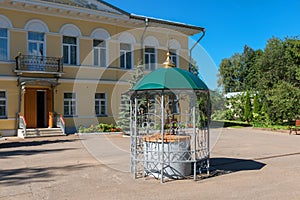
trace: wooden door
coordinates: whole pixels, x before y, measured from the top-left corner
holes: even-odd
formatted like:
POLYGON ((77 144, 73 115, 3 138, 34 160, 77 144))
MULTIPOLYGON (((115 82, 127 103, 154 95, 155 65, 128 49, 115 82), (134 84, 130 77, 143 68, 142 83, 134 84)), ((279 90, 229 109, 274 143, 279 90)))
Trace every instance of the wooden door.
MULTIPOLYGON (((47 88, 43 89, 30 88, 26 88, 25 93, 24 101, 25 105, 24 108, 25 114, 25 118, 27 123, 27 127, 30 128, 38 128, 38 120, 37 118, 39 114, 46 112, 45 115, 45 119, 44 119, 47 126, 46 127, 50 126, 48 125, 49 120, 49 112, 52 112, 52 90, 47 88), (37 91, 44 91, 45 93, 45 101, 47 101, 42 104, 44 105, 37 105, 38 101, 37 91)), ((45 126, 44 125, 40 125, 40 127, 45 127, 45 126)))
POLYGON ((24 109, 25 113, 25 118, 27 123, 27 127, 30 128, 36 128, 37 126, 37 100, 36 89, 26 88, 25 92, 25 96, 24 101, 25 105, 24 109))
POLYGON ((47 89, 46 102, 47 119, 48 128, 49 126, 49 113, 52 112, 53 112, 52 109, 52 91, 53 93, 52 89, 47 89))

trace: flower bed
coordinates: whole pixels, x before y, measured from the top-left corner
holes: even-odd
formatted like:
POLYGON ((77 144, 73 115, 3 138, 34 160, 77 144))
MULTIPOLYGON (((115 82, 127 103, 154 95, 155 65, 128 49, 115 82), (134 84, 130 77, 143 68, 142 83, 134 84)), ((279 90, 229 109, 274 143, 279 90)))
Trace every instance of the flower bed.
POLYGON ((120 128, 115 125, 111 124, 107 124, 101 123, 102 124, 92 125, 89 127, 80 126, 78 129, 78 132, 81 133, 91 133, 108 132, 120 132, 122 131, 121 128, 120 128))

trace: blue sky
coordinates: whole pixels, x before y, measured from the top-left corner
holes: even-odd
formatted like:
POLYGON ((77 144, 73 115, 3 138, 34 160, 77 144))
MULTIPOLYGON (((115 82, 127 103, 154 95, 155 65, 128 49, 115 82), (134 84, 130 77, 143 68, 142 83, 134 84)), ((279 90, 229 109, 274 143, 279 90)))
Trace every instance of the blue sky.
MULTIPOLYGON (((218 66, 223 58, 227 58, 238 52, 242 52, 244 45, 247 45, 255 49, 263 49, 270 38, 275 37, 283 38, 287 36, 300 36, 300 0, 205 0, 186 0, 188 1, 176 0, 171 1, 163 0, 153 0, 149 1, 133 0, 106 0, 107 2, 128 12, 141 15, 186 23, 206 28, 206 35, 200 43, 201 44, 195 51, 195 56, 200 69, 202 66, 201 74, 204 79, 208 79, 212 76, 216 76, 218 66), (205 68, 210 70, 203 70, 205 68)), ((201 34, 192 37, 193 40, 197 40, 201 34)), ((213 82, 211 87, 216 87, 213 82)))

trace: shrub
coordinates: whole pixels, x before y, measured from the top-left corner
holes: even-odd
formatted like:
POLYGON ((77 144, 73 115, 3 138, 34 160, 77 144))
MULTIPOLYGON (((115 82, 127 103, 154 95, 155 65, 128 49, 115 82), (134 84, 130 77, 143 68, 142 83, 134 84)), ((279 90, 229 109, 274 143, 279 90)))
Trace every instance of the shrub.
POLYGON ((89 127, 79 126, 78 131, 80 133, 91 133, 108 132, 121 132, 122 130, 121 128, 116 126, 117 125, 109 124, 111 125, 107 124, 101 123, 96 125, 92 125, 89 127))

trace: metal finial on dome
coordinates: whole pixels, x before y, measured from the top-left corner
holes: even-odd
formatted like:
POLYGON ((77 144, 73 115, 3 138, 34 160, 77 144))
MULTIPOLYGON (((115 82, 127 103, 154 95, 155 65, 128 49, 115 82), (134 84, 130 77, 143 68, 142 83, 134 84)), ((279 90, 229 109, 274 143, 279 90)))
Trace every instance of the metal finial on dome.
POLYGON ((168 50, 167 54, 167 58, 165 62, 163 64, 165 68, 171 68, 175 67, 175 65, 171 59, 170 57, 170 53, 168 50))

